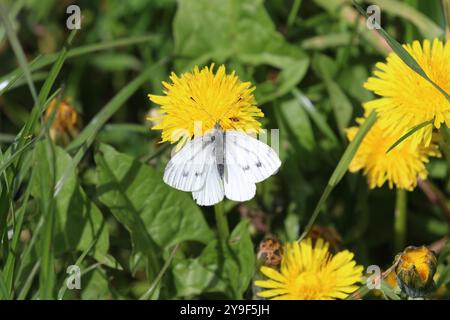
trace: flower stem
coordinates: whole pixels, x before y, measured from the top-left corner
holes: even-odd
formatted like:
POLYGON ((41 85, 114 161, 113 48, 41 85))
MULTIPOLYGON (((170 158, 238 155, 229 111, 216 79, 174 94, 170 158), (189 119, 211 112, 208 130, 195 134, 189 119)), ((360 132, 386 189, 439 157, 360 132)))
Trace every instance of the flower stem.
POLYGON ((401 252, 404 248, 406 241, 407 217, 407 191, 403 189, 396 189, 396 203, 394 225, 394 238, 395 252, 401 252))
POLYGON ((228 238, 229 234, 229 228, 227 219, 224 208, 223 202, 220 202, 214 206, 217 228, 220 240, 223 244, 225 244, 228 238))

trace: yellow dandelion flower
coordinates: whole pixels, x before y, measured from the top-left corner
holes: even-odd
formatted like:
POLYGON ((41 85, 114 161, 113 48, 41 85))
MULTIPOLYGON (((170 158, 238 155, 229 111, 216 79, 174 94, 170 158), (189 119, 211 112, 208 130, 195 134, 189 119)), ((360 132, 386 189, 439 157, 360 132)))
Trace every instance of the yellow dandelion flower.
MULTIPOLYGON (((408 67, 394 52, 388 56, 386 63, 377 63, 375 67, 379 70, 374 71, 374 76, 368 79, 364 87, 382 97, 364 104, 367 110, 375 109, 378 113, 381 126, 390 133, 396 134, 407 131, 420 124, 434 119, 434 127, 439 128, 443 122, 450 127, 450 103, 445 96, 430 83, 408 67)), ((405 49, 411 54, 431 80, 446 92, 450 94, 450 42, 444 44, 436 38, 431 45, 430 40, 425 40, 422 45, 417 40, 410 45, 404 45, 405 49)), ((427 147, 431 142, 433 126, 429 125, 410 137, 415 145, 423 142, 427 147)))
POLYGON ((180 142, 179 147, 195 136, 199 136, 212 129, 218 121, 223 130, 239 130, 249 133, 259 133, 261 124, 254 118, 263 116, 261 110, 257 107, 253 92, 255 88, 248 82, 241 82, 234 72, 226 74, 225 66, 220 66, 214 74, 214 63, 209 67, 205 67, 201 70, 196 66, 191 72, 183 74, 180 78, 173 72, 170 77, 171 83, 163 82, 165 95, 148 95, 151 101, 161 106, 157 117, 148 118, 153 121, 160 121, 151 128, 157 130, 162 130, 162 142, 167 141, 171 143, 180 142))
POLYGON ((267 289, 258 293, 259 296, 272 299, 293 300, 320 300, 343 299, 358 289, 358 284, 362 278, 363 266, 357 266, 353 259, 354 254, 346 250, 340 252, 334 255, 330 255, 328 243, 319 238, 313 247, 312 240, 308 238, 300 242, 296 242, 285 245, 282 258, 280 271, 269 267, 262 267, 261 272, 270 279, 255 281, 256 286, 267 289))
MULTIPOLYGON (((387 150, 401 137, 402 133, 386 133, 379 121, 377 121, 365 136, 349 166, 349 170, 353 173, 363 169, 363 174, 367 176, 368 182, 370 188, 380 187, 387 181, 391 189, 394 185, 401 189, 411 190, 417 185, 417 176, 424 180, 428 173, 425 166, 431 156, 440 156, 438 148, 436 144, 432 143, 427 147, 420 145, 414 145, 412 139, 408 138, 403 141, 388 153, 387 150)), ((357 127, 352 127, 347 130, 347 136, 351 142, 360 128, 357 127)), ((360 124, 365 120, 361 118, 356 120, 360 124)))

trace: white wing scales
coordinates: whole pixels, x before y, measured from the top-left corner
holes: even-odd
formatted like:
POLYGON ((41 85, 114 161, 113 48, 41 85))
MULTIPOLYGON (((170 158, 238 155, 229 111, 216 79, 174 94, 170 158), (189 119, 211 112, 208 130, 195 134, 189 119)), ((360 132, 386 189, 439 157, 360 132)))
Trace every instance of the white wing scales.
POLYGON ((183 191, 196 191, 202 189, 205 184, 207 172, 207 159, 212 152, 213 144, 209 142, 201 137, 194 139, 186 144, 180 151, 173 156, 166 167, 163 179, 165 183, 176 189, 183 191))
POLYGON ((236 161, 232 160, 233 154, 226 149, 226 155, 225 170, 223 180, 225 194, 228 199, 235 201, 246 201, 251 199, 255 196, 256 190, 256 186, 254 182, 249 181, 245 178, 245 174, 242 168, 236 161))
POLYGON ((204 186, 201 190, 192 192, 194 201, 196 199, 197 204, 201 206, 210 206, 215 204, 223 200, 224 196, 224 186, 218 170, 216 161, 215 156, 213 152, 211 152, 208 159, 206 159, 207 163, 206 166, 207 170, 206 175, 206 181, 204 186))
POLYGON ((223 200, 224 196, 234 201, 247 201, 254 197, 256 192, 256 183, 264 180, 275 173, 279 169, 281 162, 277 154, 272 148, 260 141, 242 132, 229 130, 225 132, 225 169, 223 177, 220 176, 214 152, 216 142, 211 140, 212 134, 207 134, 202 137, 196 138, 191 141, 172 157, 165 170, 164 177, 164 182, 179 190, 192 192, 194 200, 201 206, 208 206, 213 205, 223 200))
POLYGON ((250 182, 257 183, 266 179, 275 173, 279 169, 281 162, 276 152, 269 146, 255 138, 238 131, 226 131, 226 153, 231 155, 233 160, 242 168, 243 176, 250 182))

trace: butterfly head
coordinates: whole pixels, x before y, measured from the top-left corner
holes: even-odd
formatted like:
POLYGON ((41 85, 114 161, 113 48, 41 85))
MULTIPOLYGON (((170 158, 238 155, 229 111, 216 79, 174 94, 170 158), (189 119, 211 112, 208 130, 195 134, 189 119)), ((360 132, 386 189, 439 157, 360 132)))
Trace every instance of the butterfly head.
POLYGON ((217 121, 214 127, 215 130, 218 130, 223 131, 223 130, 220 124, 220 121, 217 121))

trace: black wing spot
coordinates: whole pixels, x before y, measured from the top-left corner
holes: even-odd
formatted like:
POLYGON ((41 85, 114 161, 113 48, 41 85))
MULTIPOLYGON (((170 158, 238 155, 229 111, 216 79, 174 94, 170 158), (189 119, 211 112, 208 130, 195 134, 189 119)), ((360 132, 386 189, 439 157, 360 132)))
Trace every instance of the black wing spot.
POLYGON ((243 170, 246 171, 250 169, 250 166, 249 165, 245 165, 247 166, 243 167, 243 170))
POLYGON ((262 163, 261 162, 257 162, 256 165, 258 167, 262 167, 262 163))
POLYGON ((200 172, 195 172, 195 177, 198 177, 202 175, 202 173, 200 172))

